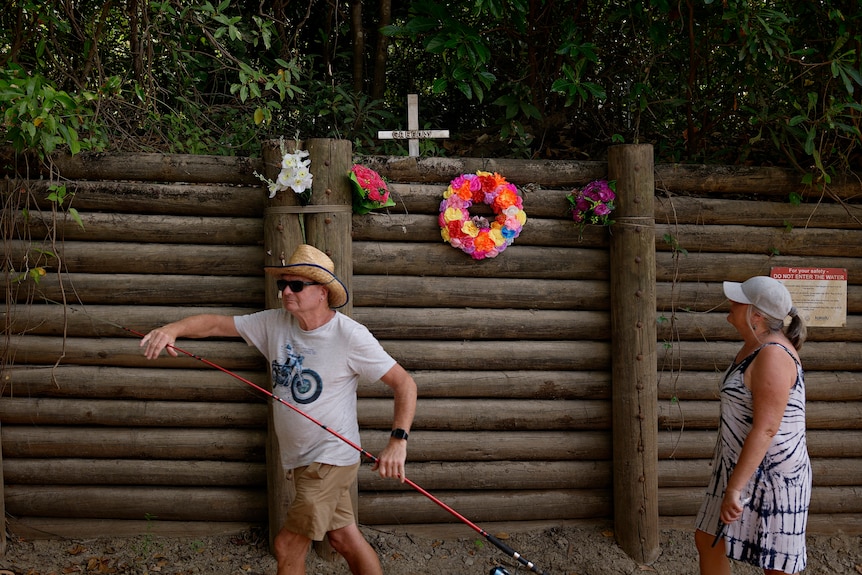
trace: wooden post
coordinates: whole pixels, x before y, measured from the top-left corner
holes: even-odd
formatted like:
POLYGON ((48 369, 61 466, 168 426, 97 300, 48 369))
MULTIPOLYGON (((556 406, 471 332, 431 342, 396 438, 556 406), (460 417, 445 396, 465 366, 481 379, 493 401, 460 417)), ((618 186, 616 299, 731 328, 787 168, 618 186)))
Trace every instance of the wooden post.
POLYGON ((5 507, 5 483, 3 470, 2 453, 2 448, 0 448, 0 515, 0 541, 0 557, 6 556, 5 555, 7 544, 7 531, 5 507))
MULTIPOLYGON (((269 202, 264 218, 264 241, 267 265, 277 265, 287 260, 300 243, 312 244, 334 260, 336 274, 352 294, 352 244, 351 240, 352 200, 348 174, 352 164, 352 144, 346 140, 312 139, 305 142, 313 180, 311 198, 307 206, 301 205, 296 194, 290 190, 277 193, 269 202)), ((285 469, 280 459, 278 443, 273 430, 273 411, 287 408, 270 401, 268 429, 267 458, 270 545, 283 524, 286 510, 294 495, 292 480, 289 469, 285 469)), ((278 140, 264 143, 262 154, 267 177, 274 180, 280 170, 281 152, 278 140)), ((266 281, 266 308, 281 308, 274 281, 266 281)), ((315 549, 323 558, 330 558, 335 554, 327 544, 316 544, 315 549)), ((354 484, 354 513, 358 507, 358 485, 354 484)), ((352 308, 352 301, 338 311, 349 315, 352 308)), ((295 149, 296 143, 289 142, 288 151, 295 149)))
POLYGON ((653 149, 651 145, 622 145, 609 148, 608 158, 608 178, 616 181, 616 199, 615 223, 610 229, 610 290, 611 304, 614 516, 616 538, 621 548, 638 563, 649 563, 659 556, 657 459, 658 455, 656 326, 654 184, 653 149))

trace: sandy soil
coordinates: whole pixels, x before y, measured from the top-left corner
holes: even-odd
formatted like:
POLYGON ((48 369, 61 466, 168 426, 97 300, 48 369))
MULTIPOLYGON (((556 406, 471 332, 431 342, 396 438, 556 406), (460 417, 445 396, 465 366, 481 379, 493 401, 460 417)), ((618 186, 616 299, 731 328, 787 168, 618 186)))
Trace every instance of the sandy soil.
MULTIPOLYGON (((70 574, 189 575, 206 574, 229 575, 275 575, 275 562, 269 553, 264 533, 251 530, 239 534, 193 538, 167 538, 151 536, 118 539, 26 541, 11 536, 5 557, 0 558, 0 575, 63 575, 70 574)), ((697 573, 697 557, 691 532, 672 529, 661 531, 661 555, 651 565, 638 565, 616 545, 612 532, 605 526, 565 527, 513 534, 494 533, 505 543, 550 575, 598 575, 652 573, 671 575, 692 575, 697 573)), ((507 556, 481 536, 444 538, 406 534, 396 534, 363 527, 365 535, 378 552, 387 575, 486 575, 496 566, 504 567, 510 575, 530 573, 525 567, 507 556)), ((806 574, 862 575, 862 536, 839 534, 832 535, 809 535, 809 564, 806 574)), ((309 575, 349 575, 343 560, 323 561, 312 551, 307 562, 309 575)), ((747 575, 761 572, 746 565, 734 564, 733 575, 747 575)))

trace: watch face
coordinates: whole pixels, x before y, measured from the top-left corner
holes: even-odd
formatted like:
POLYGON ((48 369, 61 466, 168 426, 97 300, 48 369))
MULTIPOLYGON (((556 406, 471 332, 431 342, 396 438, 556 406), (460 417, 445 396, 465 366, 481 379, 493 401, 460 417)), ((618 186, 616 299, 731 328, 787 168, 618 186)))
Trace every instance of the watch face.
POLYGON ((402 429, 398 428, 391 431, 391 436, 398 439, 407 439, 408 435, 406 431, 402 429))

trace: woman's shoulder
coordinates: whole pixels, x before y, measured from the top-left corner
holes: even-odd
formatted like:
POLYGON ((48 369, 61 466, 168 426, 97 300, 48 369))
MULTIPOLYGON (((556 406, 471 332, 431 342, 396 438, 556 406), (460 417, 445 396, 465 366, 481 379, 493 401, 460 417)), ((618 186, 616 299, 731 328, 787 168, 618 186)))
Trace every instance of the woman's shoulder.
POLYGON ((764 343, 757 351, 757 357, 755 361, 759 360, 770 363, 777 362, 783 363, 788 362, 799 365, 800 361, 798 353, 792 344, 789 341, 777 340, 764 343))

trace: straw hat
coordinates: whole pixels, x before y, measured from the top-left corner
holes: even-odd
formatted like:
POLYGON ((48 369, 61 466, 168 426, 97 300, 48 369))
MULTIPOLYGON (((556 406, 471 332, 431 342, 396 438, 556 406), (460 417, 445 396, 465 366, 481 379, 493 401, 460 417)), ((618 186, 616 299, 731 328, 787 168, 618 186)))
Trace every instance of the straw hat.
POLYGON ((786 287, 780 281, 768 276, 755 276, 741 283, 724 281, 723 286, 724 295, 732 301, 744 304, 749 304, 775 319, 783 319, 788 315, 794 313, 791 295, 786 287))
POLYGON ((264 270, 267 275, 278 277, 285 275, 296 275, 323 285, 327 288, 329 308, 339 308, 347 304, 349 297, 346 287, 334 273, 334 263, 326 254, 314 247, 303 243, 292 254, 287 264, 276 266, 265 266, 264 270))

